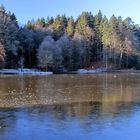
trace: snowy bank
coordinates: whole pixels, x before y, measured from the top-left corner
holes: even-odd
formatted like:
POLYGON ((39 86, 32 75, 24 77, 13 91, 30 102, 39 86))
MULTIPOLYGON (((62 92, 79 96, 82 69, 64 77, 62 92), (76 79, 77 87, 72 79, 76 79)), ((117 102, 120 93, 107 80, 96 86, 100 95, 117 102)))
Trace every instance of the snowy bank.
POLYGON ((91 74, 98 73, 105 72, 109 69, 105 68, 100 68, 96 69, 88 69, 90 70, 86 69, 80 69, 76 72, 79 74, 91 74))
POLYGON ((27 74, 32 75, 51 75, 54 73, 52 72, 44 72, 34 69, 1 69, 0 72, 0 74, 11 74, 24 75, 29 75, 27 74))

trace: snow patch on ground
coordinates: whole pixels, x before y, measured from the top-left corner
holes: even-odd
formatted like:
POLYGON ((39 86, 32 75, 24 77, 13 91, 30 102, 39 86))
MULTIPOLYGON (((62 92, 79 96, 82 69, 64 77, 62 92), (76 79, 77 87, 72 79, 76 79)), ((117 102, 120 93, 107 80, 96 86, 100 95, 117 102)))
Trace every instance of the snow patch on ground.
POLYGON ((76 72, 79 74, 92 74, 96 73, 105 72, 107 71, 107 68, 100 68, 96 69, 88 69, 90 70, 84 69, 80 69, 76 72))
POLYGON ((26 74, 33 75, 51 75, 54 73, 52 72, 44 72, 34 69, 1 69, 0 72, 0 74, 15 74, 22 75, 26 74))

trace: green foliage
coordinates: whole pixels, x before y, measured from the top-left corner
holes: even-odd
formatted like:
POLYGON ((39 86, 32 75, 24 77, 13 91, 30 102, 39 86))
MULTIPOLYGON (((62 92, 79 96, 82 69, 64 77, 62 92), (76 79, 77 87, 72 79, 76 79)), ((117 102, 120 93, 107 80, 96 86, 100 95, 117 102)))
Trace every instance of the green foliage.
POLYGON ((59 14, 54 20, 52 27, 54 31, 53 33, 53 37, 56 41, 57 40, 62 36, 64 35, 66 27, 67 27, 67 19, 65 15, 60 16, 59 14))
POLYGON ((94 19, 93 18, 92 14, 87 12, 84 12, 78 17, 77 22, 75 29, 75 32, 78 34, 83 35, 87 34, 87 29, 89 28, 93 28, 94 19))
POLYGON ((67 34, 71 37, 74 35, 75 25, 73 17, 70 17, 68 20, 67 29, 66 27, 67 34))

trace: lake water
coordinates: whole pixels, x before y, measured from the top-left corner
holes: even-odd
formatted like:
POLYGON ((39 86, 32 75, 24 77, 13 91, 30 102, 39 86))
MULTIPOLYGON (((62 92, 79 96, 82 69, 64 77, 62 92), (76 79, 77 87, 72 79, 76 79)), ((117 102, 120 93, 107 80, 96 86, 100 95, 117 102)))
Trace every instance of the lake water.
POLYGON ((140 140, 140 74, 132 73, 118 74, 114 73, 112 74, 81 75, 62 75, 40 76, 0 76, 0 140, 95 140, 140 140))

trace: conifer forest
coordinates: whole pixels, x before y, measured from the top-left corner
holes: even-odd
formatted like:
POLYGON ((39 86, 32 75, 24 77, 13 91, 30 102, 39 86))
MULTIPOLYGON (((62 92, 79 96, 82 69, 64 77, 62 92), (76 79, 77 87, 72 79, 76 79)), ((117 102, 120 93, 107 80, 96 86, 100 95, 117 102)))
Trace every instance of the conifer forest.
POLYGON ((83 12, 75 19, 72 17, 68 17, 65 15, 58 15, 55 17, 48 17, 40 18, 36 20, 29 20, 26 24, 21 26, 18 22, 14 13, 8 12, 2 5, 0 8, 0 68, 9 68, 7 69, 16 68, 34 68, 46 71, 60 72, 67 71, 75 71, 82 68, 97 68, 104 67, 112 69, 129 69, 131 68, 136 69, 140 69, 140 29, 139 25, 134 23, 130 16, 123 20, 121 16, 117 17, 113 15, 108 19, 100 10, 97 14, 93 14, 90 12, 83 12))

